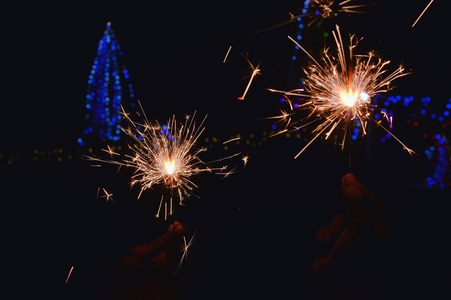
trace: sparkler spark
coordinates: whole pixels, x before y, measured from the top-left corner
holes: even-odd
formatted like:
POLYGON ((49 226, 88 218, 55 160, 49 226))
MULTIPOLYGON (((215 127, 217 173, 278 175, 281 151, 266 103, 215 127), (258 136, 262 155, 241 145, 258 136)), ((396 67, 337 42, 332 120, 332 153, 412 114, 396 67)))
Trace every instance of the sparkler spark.
POLYGON ((259 65, 256 66, 258 67, 255 67, 251 64, 249 60, 248 59, 248 63, 250 64, 252 70, 253 70, 249 81, 242 96, 237 98, 239 100, 244 100, 246 95, 247 95, 249 89, 254 78, 257 74, 261 74, 258 72, 260 72, 259 65))
MULTIPOLYGON (((101 197, 105 197, 106 198, 106 202, 110 201, 108 200, 114 201, 114 199, 112 197, 113 193, 108 193, 105 188, 102 188, 105 195, 101 197)), ((97 193, 98 195, 98 192, 97 193)))
POLYGON ((433 2, 435 0, 431 0, 429 3, 419 16, 413 24, 412 27, 413 28, 417 23, 423 15, 433 2))
POLYGON ((341 145, 343 150, 348 132, 348 128, 353 124, 360 124, 363 131, 362 135, 366 134, 367 123, 371 120, 393 136, 410 154, 415 153, 372 117, 372 113, 377 107, 371 100, 377 93, 383 93, 388 91, 393 80, 406 75, 403 68, 399 67, 389 75, 385 75, 389 61, 383 61, 371 52, 366 55, 353 55, 353 51, 359 41, 351 36, 348 51, 346 51, 338 26, 336 26, 336 31, 332 31, 337 49, 336 55, 329 54, 328 50, 324 50, 323 64, 318 63, 303 47, 290 37, 290 39, 315 62, 306 69, 307 78, 304 83, 304 88, 286 92, 270 90, 274 92, 282 92, 290 106, 291 112, 274 117, 286 122, 283 132, 291 128, 297 130, 311 124, 318 124, 311 132, 316 134, 295 157, 296 158, 315 140, 324 134, 326 140, 338 127, 344 127, 344 133, 341 145), (305 101, 297 109, 293 108, 290 96, 299 97, 305 101), (296 112, 305 110, 309 112, 307 117, 298 119, 294 116, 296 112), (303 123, 307 119, 311 121, 303 123))
POLYGON ((75 266, 71 266, 71 267, 67 276, 65 283, 67 284, 68 281, 73 271, 74 267, 75 266))
MULTIPOLYGON (((203 124, 206 116, 197 127, 194 113, 193 117, 186 117, 184 123, 179 124, 174 116, 168 121, 167 125, 161 125, 157 122, 150 123, 143 111, 142 123, 133 121, 127 113, 122 109, 122 114, 129 123, 129 128, 121 128, 134 143, 128 145, 131 154, 114 153, 110 147, 105 151, 111 155, 112 160, 106 160, 90 157, 88 159, 111 164, 133 168, 134 172, 131 178, 131 186, 140 186, 139 199, 144 190, 157 186, 161 186, 170 192, 169 212, 166 201, 164 206, 166 219, 167 214, 172 214, 172 203, 174 195, 178 197, 180 206, 185 198, 189 197, 197 186, 192 180, 193 176, 202 173, 217 173, 226 170, 228 166, 211 167, 210 164, 221 161, 228 158, 220 159, 207 163, 200 159, 199 154, 207 148, 196 148, 196 142, 204 130, 203 124)), ((108 201, 113 196, 103 189, 108 201)), ((159 216, 163 200, 163 196, 156 215, 159 216)))
POLYGON ((232 138, 228 140, 223 142, 223 144, 226 144, 231 142, 240 140, 240 137, 234 137, 236 138, 232 138))
POLYGON ((246 166, 249 160, 249 156, 245 155, 247 156, 244 156, 242 157, 243 165, 246 166))
POLYGON ((227 59, 232 48, 232 46, 229 46, 228 50, 223 60, 223 63, 225 63, 227 59))
POLYGON ((184 260, 187 260, 188 255, 188 251, 192 244, 197 233, 198 229, 196 229, 196 230, 192 236, 188 243, 187 243, 185 235, 183 237, 184 245, 182 251, 182 255, 176 271, 175 273, 177 274, 180 270, 182 264, 184 260))

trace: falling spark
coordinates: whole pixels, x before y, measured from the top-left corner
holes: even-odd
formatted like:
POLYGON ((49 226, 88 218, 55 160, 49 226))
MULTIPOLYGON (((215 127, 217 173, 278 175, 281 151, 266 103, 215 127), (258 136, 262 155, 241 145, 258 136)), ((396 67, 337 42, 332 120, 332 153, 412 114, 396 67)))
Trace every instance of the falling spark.
POLYGON ((113 151, 109 145, 107 145, 107 148, 109 149, 102 149, 102 151, 107 152, 112 157, 115 155, 119 155, 119 154, 113 151))
POLYGON ((163 204, 164 194, 161 198, 158 210, 156 216, 158 219, 159 217, 161 208, 162 202, 163 204))
POLYGON ((242 159, 244 167, 245 166, 247 165, 249 158, 249 156, 243 156, 242 159))
MULTIPOLYGON (((124 133, 134 141, 128 147, 132 154, 124 154, 115 153, 114 161, 90 157, 88 159, 121 166, 129 167, 134 169, 134 173, 131 177, 131 186, 140 186, 138 200, 141 196, 142 192, 155 186, 161 186, 170 192, 169 202, 169 210, 165 201, 165 218, 173 212, 172 202, 174 196, 178 196, 179 204, 183 204, 183 200, 192 195, 193 191, 197 186, 192 180, 193 176, 202 173, 217 173, 227 170, 228 166, 215 167, 209 166, 213 163, 227 159, 227 157, 206 163, 199 158, 200 153, 206 151, 206 148, 196 148, 196 142, 204 130, 203 124, 206 116, 197 127, 194 116, 185 118, 185 123, 179 124, 174 116, 168 121, 167 125, 161 125, 157 122, 150 123, 143 111, 142 123, 134 122, 122 107, 122 114, 129 123, 129 128, 121 128, 124 133)), ((163 200, 163 196, 156 215, 159 216, 163 200)), ((114 154, 109 146, 105 152, 114 154)), ((108 194, 104 188, 108 201, 112 194, 108 194)), ((239 155, 236 154, 228 157, 239 155)))
POLYGON ((258 64, 255 68, 253 65, 250 61, 248 57, 242 54, 243 57, 246 61, 250 67, 252 71, 250 79, 248 83, 242 96, 237 98, 239 100, 244 100, 247 93, 255 76, 260 72, 259 66, 258 64))
POLYGON ((412 27, 413 28, 417 23, 423 15, 433 2, 435 0, 431 0, 429 3, 419 16, 413 24, 412 27))
POLYGON ((182 249, 182 256, 179 263, 176 273, 176 275, 179 271, 181 267, 184 260, 187 260, 188 252, 188 251, 192 244, 197 233, 198 229, 198 227, 189 241, 187 244, 186 238, 187 237, 183 236, 184 245, 182 249))
MULTIPOLYGON (((274 117, 286 122, 285 127, 281 130, 285 133, 289 129, 298 130, 311 124, 318 123, 312 131, 315 135, 295 157, 296 158, 314 141, 319 137, 324 135, 326 140, 338 128, 344 128, 344 134, 341 143, 342 150, 344 148, 346 137, 349 132, 348 128, 354 124, 360 125, 365 136, 368 120, 374 120, 378 126, 389 132, 386 128, 372 118, 371 114, 377 106, 370 100, 378 93, 383 93, 389 90, 391 82, 400 77, 407 75, 402 67, 398 67, 395 71, 388 75, 384 75, 389 61, 383 61, 371 52, 366 55, 354 55, 353 51, 358 42, 352 35, 350 39, 349 52, 345 50, 338 25, 333 33, 337 51, 336 56, 329 54, 327 50, 324 51, 323 64, 319 63, 291 37, 289 38, 312 59, 313 63, 306 71, 307 75, 304 84, 304 89, 298 89, 287 92, 282 92, 285 96, 287 101, 290 105, 291 112, 274 117), (297 96, 305 102, 294 109, 289 96, 297 96), (294 115, 298 112, 308 110, 307 117, 296 119, 294 115), (308 123, 303 121, 310 120, 308 123)), ((395 137, 395 138, 409 154, 415 153, 395 137)), ((281 92, 277 90, 270 90, 274 92, 281 92)))
POLYGON ((68 281, 71 275, 74 268, 74 266, 71 266, 71 267, 67 276, 65 283, 67 284, 68 281))
POLYGON ((217 173, 219 175, 223 175, 223 179, 229 177, 230 175, 235 173, 236 167, 232 169, 227 172, 217 173))
POLYGON ((229 46, 228 50, 224 58, 223 63, 225 63, 228 57, 231 50, 232 46, 229 46))
POLYGON ((253 70, 249 81, 242 96, 237 98, 239 100, 244 100, 246 95, 247 95, 249 89, 254 78, 257 74, 261 74, 258 72, 260 72, 259 65, 255 68, 251 65, 251 66, 253 70))
POLYGON ((110 201, 108 200, 114 201, 114 199, 112 197, 113 193, 109 194, 106 190, 105 188, 102 188, 105 195, 106 196, 101 196, 106 198, 106 202, 110 201))
POLYGON ((237 138, 232 138, 228 140, 223 142, 223 144, 225 144, 235 141, 240 140, 240 137, 235 137, 237 138))

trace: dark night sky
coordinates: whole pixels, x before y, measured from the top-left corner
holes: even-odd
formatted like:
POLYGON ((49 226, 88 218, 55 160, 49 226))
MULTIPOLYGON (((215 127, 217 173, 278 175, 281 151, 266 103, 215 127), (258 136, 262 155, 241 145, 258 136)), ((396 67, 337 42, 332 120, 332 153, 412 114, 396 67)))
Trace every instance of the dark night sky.
MULTIPOLYGON (((220 133, 235 134, 247 127, 258 129, 261 124, 254 122, 258 118, 277 113, 277 100, 263 88, 286 88, 286 68, 291 56, 291 42, 285 37, 294 30, 289 26, 243 39, 239 37, 286 20, 289 12, 297 8, 302 1, 278 1, 274 2, 248 1, 229 1, 224 3, 173 1, 165 1, 156 6, 128 3, 78 4, 55 6, 40 4, 22 7, 16 4, 4 10, 9 15, 3 28, 3 47, 6 51, 3 57, 3 81, 1 130, 3 138, 2 148, 12 150, 71 145, 78 135, 82 124, 85 88, 97 45, 107 22, 111 22, 124 51, 125 61, 130 71, 137 95, 144 105, 149 117, 167 118, 173 113, 188 114, 196 110, 210 116, 206 126, 220 133), (226 66, 221 62, 230 44, 248 55, 254 63, 261 62, 262 75, 255 82, 245 103, 240 103, 235 99, 243 90, 248 81, 242 79, 248 72, 247 66, 237 51, 233 51, 226 66)), ((367 8, 368 14, 345 16, 337 19, 343 30, 365 38, 364 48, 374 49, 395 66, 401 63, 408 69, 412 69, 413 74, 398 81, 395 93, 408 95, 448 97, 450 60, 446 58, 449 38, 447 21, 449 4, 436 0, 414 29, 410 26, 429 1, 378 1, 379 5, 367 8)))

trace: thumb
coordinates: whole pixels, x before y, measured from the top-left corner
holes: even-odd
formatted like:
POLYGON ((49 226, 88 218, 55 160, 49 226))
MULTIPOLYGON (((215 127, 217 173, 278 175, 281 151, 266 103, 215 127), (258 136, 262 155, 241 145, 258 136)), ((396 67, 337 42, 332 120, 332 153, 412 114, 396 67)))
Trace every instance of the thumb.
POLYGON ((342 189, 342 193, 347 209, 347 213, 349 217, 349 226, 351 230, 369 225, 371 223, 371 219, 367 203, 371 201, 371 196, 367 189, 362 185, 352 173, 349 173, 342 177, 341 185, 342 189))

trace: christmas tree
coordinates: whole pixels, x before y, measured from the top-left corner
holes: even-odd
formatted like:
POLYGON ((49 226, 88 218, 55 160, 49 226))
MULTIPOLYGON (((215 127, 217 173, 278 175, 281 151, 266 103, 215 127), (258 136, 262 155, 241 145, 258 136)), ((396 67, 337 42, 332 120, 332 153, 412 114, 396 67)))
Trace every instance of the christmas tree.
POLYGON ((82 146, 87 142, 94 142, 103 139, 114 141, 120 140, 120 131, 122 117, 120 113, 122 105, 125 110, 132 110, 136 105, 134 100, 135 96, 129 73, 123 62, 123 53, 112 28, 110 22, 108 22, 102 38, 98 43, 97 52, 89 77, 86 93, 85 112, 85 125, 83 137, 78 139, 78 143, 82 146))

